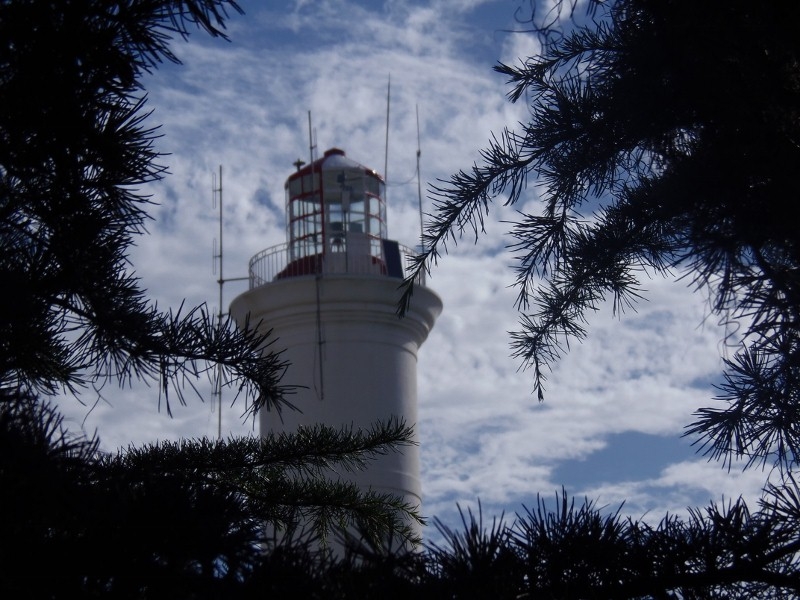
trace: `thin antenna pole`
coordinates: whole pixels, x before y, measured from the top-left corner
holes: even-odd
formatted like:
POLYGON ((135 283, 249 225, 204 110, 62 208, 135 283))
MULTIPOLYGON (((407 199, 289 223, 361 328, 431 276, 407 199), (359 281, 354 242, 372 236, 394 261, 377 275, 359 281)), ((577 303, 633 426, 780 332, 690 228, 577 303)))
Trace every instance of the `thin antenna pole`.
MULTIPOLYGON (((323 345, 321 315, 320 296, 321 272, 324 265, 325 253, 327 242, 325 238, 325 222, 326 218, 324 202, 321 194, 319 199, 323 210, 322 221, 322 243, 323 255, 321 264, 315 278, 317 312, 316 316, 317 324, 318 359, 320 384, 320 400, 324 400, 325 395, 324 390, 323 345)), ((311 113, 309 109, 308 115, 310 164, 312 183, 312 198, 316 198, 316 176, 314 166, 314 147, 311 113)))
POLYGON ((313 152, 314 148, 312 132, 312 123, 311 112, 309 109, 308 114, 308 123, 309 145, 309 154, 310 164, 312 168, 312 191, 314 186, 313 171, 313 163, 314 159, 313 152))
POLYGON ((391 78, 389 74, 387 89, 386 116, 385 152, 384 170, 383 174, 386 185, 386 189, 384 193, 385 199, 388 194, 388 153, 389 145, 390 101, 390 94, 391 78))
POLYGON ((422 202, 421 179, 420 161, 421 153, 420 138, 419 115, 418 105, 416 105, 417 140, 418 144, 416 155, 417 165, 417 173, 418 193, 419 207, 420 229, 420 244, 421 252, 424 252, 424 234, 423 211, 422 202))
MULTIPOLYGON (((219 264, 219 277, 218 281, 219 289, 218 333, 221 334, 223 314, 223 287, 224 283, 223 262, 223 200, 222 165, 219 165, 219 178, 218 187, 213 191, 217 194, 219 202, 219 252, 218 256, 219 264)), ((223 368, 221 364, 218 364, 217 382, 218 408, 218 439, 221 439, 222 419, 222 386, 223 368)))
MULTIPOLYGON (((214 240, 212 267, 214 274, 218 264, 219 272, 217 282, 219 286, 219 308, 217 316, 217 336, 222 337, 223 319, 226 315, 223 307, 224 298, 223 294, 224 284, 228 282, 239 281, 249 281, 250 277, 243 277, 225 278, 223 268, 224 263, 223 256, 223 199, 222 164, 219 168, 218 180, 212 170, 212 208, 217 208, 218 201, 219 239, 219 246, 217 251, 217 239, 214 240)), ((222 438, 222 392, 224 369, 222 364, 218 362, 216 379, 212 397, 217 397, 218 411, 218 439, 222 438)), ((212 399, 212 412, 214 403, 212 399)))

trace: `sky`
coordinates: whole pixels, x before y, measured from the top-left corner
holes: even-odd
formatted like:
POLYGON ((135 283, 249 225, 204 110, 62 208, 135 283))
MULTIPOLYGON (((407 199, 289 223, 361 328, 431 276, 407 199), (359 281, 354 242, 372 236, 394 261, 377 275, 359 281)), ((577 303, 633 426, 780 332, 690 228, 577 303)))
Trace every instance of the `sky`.
MULTIPOLYGON (((248 258, 266 247, 285 241, 284 184, 298 158, 309 162, 309 113, 318 152, 338 146, 352 159, 383 172, 386 165, 389 237, 413 247, 420 237, 415 153, 420 149, 422 189, 474 164, 492 134, 526 119, 526 104, 510 104, 504 78, 491 69, 498 61, 513 63, 536 52, 536 41, 515 18, 530 9, 528 1, 502 0, 273 1, 243 0, 244 15, 230 14, 227 43, 199 33, 173 46, 183 65, 165 65, 144 79, 153 125, 161 124, 157 147, 170 175, 145 189, 154 201, 148 235, 139 238, 130 259, 143 285, 161 309, 207 304, 218 311, 218 274, 212 273, 214 240, 219 238, 218 210, 211 201, 222 169, 224 277, 246 277, 248 258), (391 79, 391 94, 386 155, 387 84, 391 79)), ((754 504, 766 475, 758 470, 726 469, 698 454, 682 433, 697 408, 711 404, 722 367, 721 356, 731 355, 725 331, 710 314, 706 302, 683 281, 642 278, 647 299, 620 317, 606 307, 591 316, 588 340, 574 344, 548 377, 544 403, 535 398, 532 377, 511 355, 508 334, 518 323, 508 231, 516 210, 535 210, 538 195, 532 185, 514 208, 492 205, 483 237, 461 240, 434 268, 427 284, 441 296, 445 308, 419 354, 418 389, 424 515, 458 528, 458 508, 483 511, 484 519, 519 513, 535 505, 538 495, 551 500, 563 487, 580 501, 585 497, 630 517, 657 521, 667 513, 685 514, 687 507, 744 496, 754 504)), ((218 407, 209 401, 207 384, 199 383, 205 402, 191 395, 168 416, 155 388, 104 389, 61 401, 70 428, 98 434, 107 451, 158 441, 217 435, 218 407)), ((223 435, 256 435, 253 423, 242 418, 244 406, 225 395, 221 414, 223 435)), ((244 282, 225 284, 223 307, 247 288, 244 282)))

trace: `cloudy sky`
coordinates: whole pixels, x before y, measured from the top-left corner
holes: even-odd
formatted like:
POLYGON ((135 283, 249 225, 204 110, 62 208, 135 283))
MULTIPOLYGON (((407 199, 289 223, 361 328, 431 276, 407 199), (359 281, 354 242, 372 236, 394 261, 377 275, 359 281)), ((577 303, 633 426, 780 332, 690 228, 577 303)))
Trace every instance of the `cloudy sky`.
MULTIPOLYGON (((491 134, 526 118, 525 106, 509 104, 503 78, 491 70, 496 61, 513 62, 536 51, 535 41, 514 18, 519 8, 524 15, 530 3, 513 0, 240 1, 247 14, 230 16, 230 43, 198 35, 174 46, 183 66, 167 65, 145 80, 153 124, 162 123, 159 145, 171 175, 148 190, 156 201, 149 236, 142 237, 131 254, 138 276, 161 308, 207 303, 217 311, 218 287, 212 269, 212 241, 218 237, 217 210, 212 207, 212 178, 222 166, 224 210, 224 276, 245 277, 249 256, 285 239, 283 185, 296 159, 309 160, 308 114, 310 110, 317 148, 342 147, 350 158, 383 172, 385 158, 387 81, 391 78, 388 168, 389 237, 414 246, 419 235, 416 165, 418 110, 423 185, 470 167, 491 134)), ((728 471, 698 455, 681 434, 696 408, 709 404, 720 372, 724 333, 699 297, 682 282, 644 279, 648 300, 620 318, 605 310, 593 316, 588 341, 575 345, 549 376, 545 403, 532 396, 532 379, 510 355, 507 332, 516 326, 511 255, 505 249, 512 209, 493 206, 483 238, 459 243, 434 270, 428 284, 442 297, 445 309, 420 354, 418 374, 424 514, 457 526, 457 506, 476 508, 479 500, 487 517, 512 514, 534 504, 537 493, 551 499, 563 484, 572 495, 586 496, 614 509, 625 500, 623 514, 657 520, 668 511, 682 513, 689 506, 741 495, 754 499, 766 475, 758 471, 728 471)), ((85 406, 65 401, 70 426, 99 434, 106 450, 163 439, 217 435, 218 408, 193 398, 170 418, 159 404, 157 390, 139 387, 127 390, 106 389, 84 395, 85 406)), ((223 435, 253 435, 253 424, 240 418, 244 407, 227 399, 222 413, 223 435)), ((233 281, 224 287, 224 307, 247 285, 233 281)), ((533 210, 537 197, 532 188, 518 208, 533 210)))

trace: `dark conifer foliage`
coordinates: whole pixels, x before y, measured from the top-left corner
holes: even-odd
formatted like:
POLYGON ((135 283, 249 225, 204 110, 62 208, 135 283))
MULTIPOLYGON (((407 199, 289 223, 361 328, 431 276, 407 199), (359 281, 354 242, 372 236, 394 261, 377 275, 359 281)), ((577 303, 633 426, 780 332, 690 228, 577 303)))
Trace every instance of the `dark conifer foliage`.
POLYGON ((150 124, 140 77, 164 61, 178 62, 170 46, 175 36, 186 37, 195 29, 223 38, 226 10, 239 11, 237 3, 207 0, 192 2, 140 1, 98 2, 16 0, 0 4, 0 181, 0 272, 6 291, 0 313, 0 384, 4 388, 20 388, 48 394, 64 389, 75 393, 90 383, 151 381, 160 387, 168 411, 173 391, 182 403, 184 382, 213 365, 223 365, 227 382, 244 392, 253 407, 283 403, 287 391, 279 382, 283 367, 277 352, 260 354, 266 339, 251 332, 240 332, 228 322, 218 327, 204 307, 165 313, 153 305, 142 290, 128 259, 128 247, 145 229, 149 199, 140 190, 142 185, 159 179, 166 173, 153 146, 158 127, 150 124))
MULTIPOLYGON (((800 41, 795 30, 800 14, 797 3, 699 3, 686 0, 564 0, 553 3, 533 3, 524 27, 540 41, 541 53, 495 68, 508 79, 510 101, 528 103, 529 119, 492 137, 478 163, 433 186, 434 211, 430 217, 416 271, 431 269, 450 246, 466 236, 479 240, 493 201, 513 206, 535 192, 541 201, 537 210, 521 213, 511 229, 509 248, 514 255, 520 328, 510 339, 514 353, 533 374, 535 392, 542 401, 547 371, 573 340, 586 337, 589 314, 608 304, 615 313, 631 308, 645 294, 639 281, 653 275, 682 277, 708 298, 709 311, 741 334, 739 350, 726 364, 717 404, 699 409, 688 430, 704 453, 728 467, 741 458, 747 466, 775 466, 781 483, 766 486, 759 511, 753 512, 741 500, 694 510, 688 520, 667 516, 657 527, 603 515, 590 502, 578 508, 564 497, 560 507, 526 512, 511 528, 513 544, 526 567, 518 597, 603 598, 723 598, 790 597, 797 596, 800 500, 792 473, 800 446, 800 248, 797 235, 800 157, 800 41)), ((447 531, 452 547, 448 559, 469 548, 478 553, 486 544, 471 545, 447 531)), ((401 315, 412 300, 414 273, 406 280, 401 315)), ((491 530, 487 539, 503 539, 491 530)))
POLYGON ((54 394, 142 379, 157 383, 166 403, 211 366, 223 364, 226 380, 249 398, 249 407, 289 405, 279 352, 260 354, 270 338, 212 321, 205 307, 163 312, 149 302, 127 259, 127 248, 145 229, 149 199, 137 187, 166 175, 152 144, 159 131, 149 120, 140 76, 165 61, 177 61, 170 44, 196 30, 224 38, 224 22, 237 4, 223 0, 0 0, 0 272, 5 286, 0 313, 0 596, 39 598, 483 598, 716 598, 797 597, 800 593, 800 491, 791 474, 797 455, 798 300, 796 215, 798 147, 798 10, 793 4, 701 3, 684 0, 596 0, 559 30, 578 0, 557 1, 552 12, 530 18, 544 51, 516 66, 498 65, 512 83, 511 100, 530 102, 531 122, 497 136, 484 153, 485 162, 436 187, 437 207, 418 269, 429 268, 449 240, 469 231, 479 236, 489 205, 497 197, 514 204, 536 176, 544 202, 541 212, 522 215, 512 231, 523 326, 512 342, 524 362, 532 366, 540 395, 547 366, 560 355, 569 336, 584 336, 584 315, 609 297, 619 311, 638 299, 641 272, 683 273, 710 296, 714 312, 747 326, 746 346, 729 365, 723 392, 728 409, 703 409, 693 428, 715 458, 775 461, 784 468, 782 483, 768 486, 756 511, 737 500, 648 524, 562 494, 485 526, 482 513, 462 512, 462 530, 434 522, 443 541, 414 551, 396 550, 412 512, 396 500, 324 480, 330 468, 359 469, 373 456, 396 450, 412 438, 407 425, 393 421, 359 433, 318 428, 265 440, 185 441, 101 454, 96 439, 73 435, 47 399, 54 394), (346 536, 347 553, 336 559, 312 542, 343 526, 363 533, 363 539, 346 536), (310 521, 314 528, 281 537, 265 535, 264 521, 279 525, 310 521))
MULTIPOLYGON (((749 2, 699 3, 688 0, 590 1, 588 15, 566 0, 544 15, 534 13, 530 23, 542 45, 542 52, 515 65, 499 64, 495 69, 508 77, 510 100, 528 102, 530 120, 496 136, 482 153, 482 161, 433 187, 434 206, 417 269, 430 268, 450 242, 467 233, 478 237, 492 201, 515 205, 533 182, 541 199, 540 211, 521 215, 510 231, 510 248, 515 255, 520 327, 511 340, 514 353, 533 373, 535 390, 541 400, 548 368, 564 352, 570 339, 586 336, 587 316, 607 300, 621 312, 640 299, 643 274, 680 275, 708 296, 710 311, 743 333, 740 350, 728 361, 719 405, 701 409, 691 429, 712 457, 791 466, 798 458, 798 385, 800 378, 800 250, 796 224, 800 221, 800 180, 800 41, 793 27, 800 17, 798 3, 777 2, 764 6, 749 2)), ((408 278, 406 303, 414 280, 408 278)))
POLYGON ((223 381, 245 398, 246 410, 289 408, 291 388, 280 382, 286 366, 269 335, 213 320, 205 306, 164 311, 155 306, 141 287, 128 256, 129 246, 145 231, 151 199, 140 188, 167 174, 153 145, 159 131, 150 119, 141 77, 165 61, 178 62, 171 45, 195 31, 222 38, 228 13, 242 12, 233 0, 7 0, 0 2, 0 279, 4 283, 0 303, 0 596, 43 598, 101 596, 128 598, 229 597, 255 572, 267 541, 265 526, 303 524, 319 539, 342 527, 359 527, 367 539, 395 535, 407 540, 415 513, 398 498, 370 493, 331 479, 331 471, 361 469, 370 458, 412 443, 412 431, 402 422, 388 422, 360 431, 309 428, 295 436, 221 441, 194 440, 128 449, 112 456, 99 452, 99 441, 70 433, 50 401, 141 381, 156 385, 168 413, 173 400, 184 402, 184 389, 197 389, 196 380, 221 365, 223 381))
POLYGON ((330 530, 358 526, 366 540, 383 538, 389 531, 405 540, 409 534, 395 517, 410 510, 395 498, 359 491, 356 486, 325 481, 323 470, 336 465, 343 469, 359 469, 370 455, 394 446, 408 431, 399 423, 357 434, 321 428, 296 436, 281 436, 263 443, 253 437, 223 441, 194 440, 135 448, 116 455, 97 455, 98 440, 69 434, 56 410, 32 397, 0 405, 0 560, 0 589, 5 597, 79 597, 86 595, 121 597, 228 597, 256 584, 272 565, 289 559, 301 561, 306 578, 330 562, 316 541, 330 530), (304 536, 271 542, 265 535, 264 523, 289 526, 301 519, 315 527, 304 536), (47 576, 32 577, 32 570, 47 563, 47 576))
MULTIPOLYGON (((786 488, 775 495, 767 494, 757 512, 750 512, 741 500, 696 510, 685 520, 669 515, 654 525, 620 517, 620 510, 610 511, 588 500, 578 502, 562 491, 552 501, 538 496, 534 505, 512 518, 495 518, 487 527, 480 512, 462 511, 462 527, 455 529, 435 521, 443 541, 419 552, 389 553, 364 546, 337 560, 320 559, 305 545, 290 545, 267 555, 244 587, 245 598, 260 592, 289 597, 340 599, 355 598, 364 599, 404 598, 470 600, 518 600, 527 598, 568 599, 705 599, 795 598, 800 592, 797 551, 798 512, 787 504, 786 488)), ((791 486, 792 494, 798 494, 797 486, 791 486)))

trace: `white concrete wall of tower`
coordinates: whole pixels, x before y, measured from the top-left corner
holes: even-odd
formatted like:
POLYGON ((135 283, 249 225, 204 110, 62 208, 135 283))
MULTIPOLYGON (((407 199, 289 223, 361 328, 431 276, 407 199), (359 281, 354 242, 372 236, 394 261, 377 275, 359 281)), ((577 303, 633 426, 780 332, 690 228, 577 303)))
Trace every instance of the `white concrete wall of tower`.
MULTIPOLYGON (((402 319, 396 315, 400 280, 383 275, 336 275, 290 277, 257 287, 238 296, 230 306, 231 314, 241 326, 249 314, 250 322, 272 330, 278 339, 275 348, 286 349, 284 355, 291 364, 284 377, 284 383, 304 386, 291 399, 303 412, 284 410, 280 416, 274 411, 262 411, 259 417, 261 433, 293 431, 300 425, 323 424, 335 427, 369 427, 379 420, 400 418, 417 428, 417 353, 442 309, 442 301, 436 293, 422 285, 416 285, 409 313, 402 319)), ((367 471, 342 475, 363 487, 400 496, 421 509, 422 495, 420 476, 419 446, 410 446, 372 461, 367 471)))

